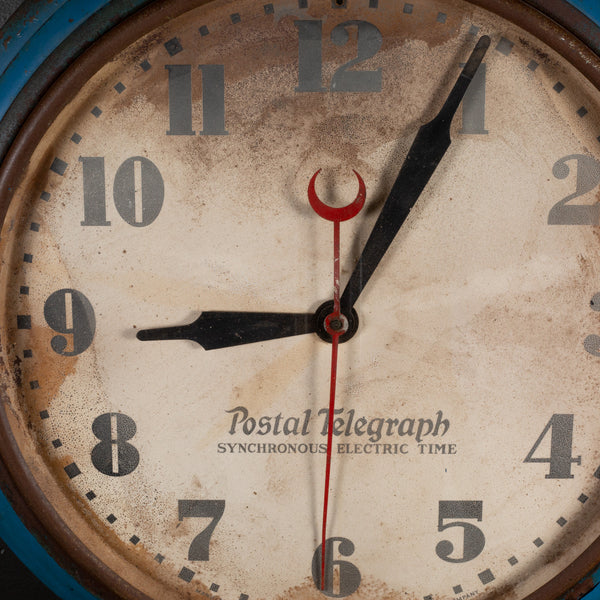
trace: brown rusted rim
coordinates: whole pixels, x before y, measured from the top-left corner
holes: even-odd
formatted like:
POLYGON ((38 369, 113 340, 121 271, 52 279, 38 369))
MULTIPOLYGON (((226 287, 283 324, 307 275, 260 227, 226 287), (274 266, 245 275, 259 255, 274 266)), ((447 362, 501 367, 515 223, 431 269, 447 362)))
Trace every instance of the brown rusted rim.
MULTIPOLYGON (((89 589, 107 599, 150 600, 146 595, 132 586, 98 559, 61 519, 38 486, 14 439, 6 413, 5 391, 0 390, 0 480, 15 508, 29 528, 65 569, 72 574, 89 589)), ((31 155, 45 132, 60 112, 89 78, 105 64, 135 40, 169 20, 212 0, 157 0, 108 32, 72 64, 51 87, 29 116, 12 145, 0 169, 0 222, 4 221, 13 193, 19 183, 31 155)), ((597 55, 580 40, 556 22, 547 18, 534 8, 517 0, 466 0, 519 26, 542 41, 562 56, 590 80, 595 87, 600 90, 600 61, 597 55)), ((591 579, 586 579, 600 564, 600 537, 578 558, 560 574, 524 600, 550 600, 571 592, 570 598, 579 598, 590 590, 591 579)), ((566 27, 577 32, 577 27, 569 27, 568 20, 573 13, 562 13, 566 27)), ((538 0, 525 0, 539 5, 538 0)))

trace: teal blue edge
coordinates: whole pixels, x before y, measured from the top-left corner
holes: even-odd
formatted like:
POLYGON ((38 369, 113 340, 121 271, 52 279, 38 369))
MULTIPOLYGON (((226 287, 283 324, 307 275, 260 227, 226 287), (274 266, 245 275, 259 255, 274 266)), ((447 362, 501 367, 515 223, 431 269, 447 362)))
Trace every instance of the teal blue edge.
MULTIPOLYGON (((0 32, 0 121, 21 89, 36 70, 52 52, 61 43, 91 16, 100 9, 110 4, 110 0, 53 0, 49 2, 36 2, 30 3, 28 12, 22 13, 19 19, 13 19, 0 32)), ((98 600, 59 566, 21 522, 4 494, 0 491, 0 536, 22 562, 50 589, 59 597, 65 600, 98 600)), ((600 2, 596 0, 572 0, 570 3, 595 22, 600 24, 600 2)), ((585 600, 600 600, 600 587, 596 587, 585 596, 585 600)), ((595 585, 600 584, 600 568, 591 576, 595 585)))

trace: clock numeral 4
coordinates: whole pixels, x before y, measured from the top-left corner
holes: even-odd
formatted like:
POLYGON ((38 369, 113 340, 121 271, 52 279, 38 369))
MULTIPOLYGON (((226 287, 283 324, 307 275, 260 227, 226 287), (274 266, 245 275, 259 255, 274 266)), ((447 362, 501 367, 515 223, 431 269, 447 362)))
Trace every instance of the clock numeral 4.
POLYGON ((75 289, 61 289, 51 294, 44 303, 44 317, 49 327, 62 335, 54 336, 51 341, 51 346, 54 352, 63 356, 76 356, 87 350, 93 341, 95 330, 95 315, 92 305, 85 295, 75 289))
POLYGON ((360 571, 354 564, 344 560, 333 560, 334 552, 336 548, 340 555, 348 557, 354 553, 355 546, 349 539, 341 537, 327 538, 325 545, 325 571, 324 575, 325 583, 322 590, 321 580, 322 554, 322 544, 318 547, 313 556, 312 565, 312 576, 317 589, 329 597, 340 598, 348 596, 355 592, 360 585, 361 579, 360 571))
POLYGON ((544 477, 548 479, 566 479, 575 478, 571 472, 572 464, 576 464, 581 465, 581 456, 574 458, 572 454, 574 419, 574 414, 554 414, 545 427, 525 459, 524 463, 547 463, 550 465, 549 472, 544 477), (550 457, 533 457, 542 442, 550 431, 550 457))
POLYGON ((184 518, 206 518, 211 519, 210 523, 195 537, 189 547, 188 555, 188 559, 194 561, 209 561, 209 549, 211 537, 216 527, 224 512, 225 506, 225 500, 178 500, 179 521, 183 521, 184 518))
MULTIPOLYGON (((169 122, 169 128, 166 135, 195 135, 192 125, 192 65, 164 65, 168 72, 169 122)), ((228 135, 225 126, 225 88, 224 65, 198 65, 202 75, 202 116, 203 128, 199 135, 228 135)))
POLYGON ((451 556, 455 549, 453 543, 449 540, 441 540, 436 547, 436 553, 438 557, 447 562, 456 563, 465 563, 479 556, 485 547, 485 537, 481 529, 471 523, 462 520, 445 523, 446 519, 464 519, 481 521, 483 514, 483 501, 439 501, 438 531, 444 531, 450 528, 458 527, 463 529, 462 556, 456 557, 451 556))
MULTIPOLYGON (((114 204, 121 218, 130 225, 136 227, 144 227, 150 225, 158 216, 162 208, 164 197, 164 182, 160 172, 154 163, 145 157, 136 156, 127 159, 119 167, 114 177, 113 190, 114 204)), ((82 226, 110 226, 111 222, 107 218, 106 183, 104 157, 79 157, 83 170, 84 221, 80 222, 82 226)))

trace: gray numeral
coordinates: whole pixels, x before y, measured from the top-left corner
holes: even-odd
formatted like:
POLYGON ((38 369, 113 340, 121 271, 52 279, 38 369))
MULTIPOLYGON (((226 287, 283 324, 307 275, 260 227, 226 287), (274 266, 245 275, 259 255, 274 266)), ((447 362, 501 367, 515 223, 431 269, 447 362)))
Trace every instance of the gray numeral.
POLYGON ((600 163, 590 156, 578 154, 564 156, 553 165, 552 173, 556 179, 565 179, 570 175, 569 161, 576 161, 576 175, 575 192, 567 196, 555 204, 551 209, 548 216, 548 225, 600 225, 600 205, 596 203, 588 205, 577 205, 567 204, 571 201, 591 191, 600 184, 600 163))
POLYGON ((224 512, 225 506, 225 500, 178 500, 179 522, 186 518, 210 518, 211 522, 195 537, 189 547, 188 556, 188 560, 201 561, 208 561, 210 540, 215 529, 224 512))
MULTIPOLYGON (((164 197, 164 183, 160 172, 154 163, 145 157, 136 156, 125 160, 118 169, 114 179, 113 190, 114 203, 120 217, 131 226, 142 227, 149 225, 157 218, 162 208, 164 197)), ((83 185, 84 217, 81 226, 108 226, 112 223, 107 220, 106 183, 104 161, 104 157, 78 157, 83 167, 83 185)))
POLYGON ((571 472, 572 464, 576 464, 581 465, 581 456, 573 458, 572 453, 574 422, 574 414, 554 414, 547 424, 523 462, 528 463, 547 463, 550 465, 549 472, 544 477, 548 479, 561 479, 574 478, 571 472), (542 441, 549 431, 551 431, 550 447, 550 457, 545 457, 535 458, 534 455, 538 449, 542 441))
MULTIPOLYGON (((331 32, 331 41, 340 47, 348 44, 350 37, 347 29, 356 27, 357 31, 357 56, 338 68, 333 75, 330 87, 331 91, 340 92, 380 92, 382 85, 382 74, 381 69, 371 71, 363 70, 350 70, 350 68, 376 55, 382 46, 383 38, 381 33, 376 26, 368 22, 360 20, 350 20, 337 25, 331 32)), ((298 85, 295 91, 302 92, 322 92, 328 90, 322 84, 322 31, 323 23, 319 20, 298 20, 293 22, 298 30, 299 41, 298 64, 298 85)))
POLYGON ((92 464, 100 472, 109 476, 120 477, 131 474, 138 467, 140 455, 137 449, 127 441, 135 436, 137 429, 136 425, 132 418, 124 414, 118 413, 106 413, 99 416, 93 421, 92 428, 93 433, 101 442, 94 447, 91 453, 92 464))
POLYGON ((54 336, 51 340, 51 348, 58 354, 64 356, 75 356, 85 351, 92 343, 95 331, 95 315, 91 304, 85 295, 75 289, 61 289, 51 294, 44 303, 44 317, 49 327, 62 335, 54 336))
POLYGON ((333 560, 334 552, 336 544, 340 555, 348 557, 354 553, 355 546, 349 539, 341 537, 327 538, 325 545, 325 585, 321 586, 322 550, 322 544, 318 547, 313 556, 312 565, 312 576, 317 589, 326 596, 340 598, 353 594, 361 584, 361 574, 357 567, 351 562, 344 560, 333 560))
MULTIPOLYGON (((169 122, 169 128, 166 135, 196 135, 192 123, 192 65, 164 65, 168 72, 169 122)), ((202 109, 203 129, 198 133, 202 135, 227 135, 228 133, 225 128, 225 88, 224 65, 199 65, 202 75, 202 109)))
POLYGON ((483 501, 439 501, 438 532, 454 527, 462 527, 464 532, 462 556, 454 557, 449 556, 454 552, 454 544, 448 540, 443 540, 436 545, 436 553, 443 561, 454 563, 463 563, 474 559, 482 552, 485 546, 485 537, 482 531, 474 524, 463 521, 456 521, 444 524, 445 519, 465 519, 481 521, 483 512, 483 501))

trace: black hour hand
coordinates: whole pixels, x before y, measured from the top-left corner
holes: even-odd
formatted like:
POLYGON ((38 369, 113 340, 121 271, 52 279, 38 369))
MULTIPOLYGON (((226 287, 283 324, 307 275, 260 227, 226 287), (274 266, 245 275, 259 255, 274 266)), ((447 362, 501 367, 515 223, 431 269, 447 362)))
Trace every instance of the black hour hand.
POLYGON ((183 339, 197 342, 206 350, 216 349, 264 341, 308 333, 312 333, 316 331, 314 314, 292 313, 205 311, 194 321, 186 325, 141 330, 137 332, 137 339, 142 341, 183 339))

